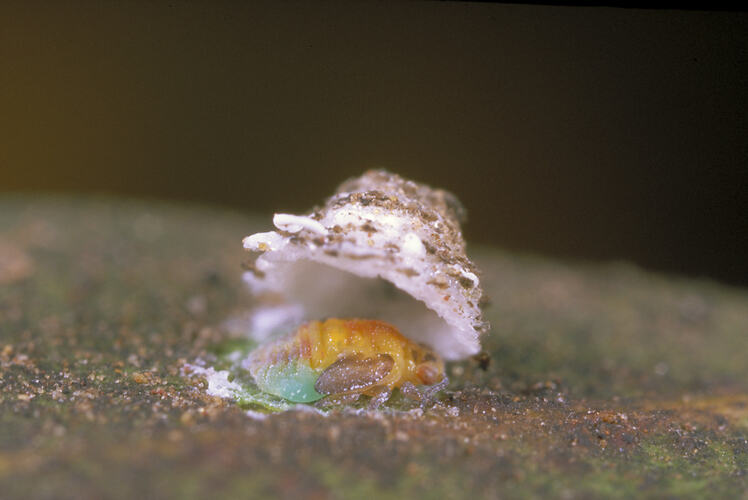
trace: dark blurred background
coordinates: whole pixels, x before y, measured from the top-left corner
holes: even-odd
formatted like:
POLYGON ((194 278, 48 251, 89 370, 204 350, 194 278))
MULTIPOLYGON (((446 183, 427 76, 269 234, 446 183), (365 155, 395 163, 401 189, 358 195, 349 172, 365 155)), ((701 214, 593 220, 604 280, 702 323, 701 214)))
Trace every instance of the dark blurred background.
POLYGON ((202 1, 186 2, 4 2, 0 3, 0 192, 90 192, 216 204, 253 212, 302 211, 320 201, 343 179, 377 165, 455 192, 469 209, 468 241, 535 253, 591 260, 626 259, 651 269, 708 277, 736 284, 748 284, 748 21, 746 13, 457 3, 257 3, 202 1))

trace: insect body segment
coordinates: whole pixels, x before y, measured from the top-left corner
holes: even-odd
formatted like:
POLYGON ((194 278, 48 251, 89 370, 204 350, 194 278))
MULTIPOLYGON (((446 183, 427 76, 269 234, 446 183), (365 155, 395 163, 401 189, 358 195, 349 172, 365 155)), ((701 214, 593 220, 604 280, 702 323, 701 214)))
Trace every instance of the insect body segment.
POLYGON ((371 387, 380 385, 383 379, 393 372, 394 359, 388 354, 381 354, 371 357, 356 354, 352 354, 341 358, 323 371, 315 384, 315 388, 319 393, 328 395, 355 392, 371 387))
POLYGON ((386 401, 394 388, 404 386, 413 394, 411 388, 417 385, 433 385, 445 379, 443 361, 428 348, 408 340, 393 326, 383 321, 333 318, 323 322, 315 321, 303 325, 294 333, 256 349, 248 359, 248 366, 258 386, 264 391, 295 402, 314 402, 326 396, 330 399, 348 402, 356 399, 361 395, 371 396, 373 407, 386 401))

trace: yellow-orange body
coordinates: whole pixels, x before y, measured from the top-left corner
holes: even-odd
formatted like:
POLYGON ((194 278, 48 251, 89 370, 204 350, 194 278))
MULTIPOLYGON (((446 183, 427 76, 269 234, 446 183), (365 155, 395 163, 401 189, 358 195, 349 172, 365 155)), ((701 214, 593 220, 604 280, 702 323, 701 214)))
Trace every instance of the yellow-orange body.
MULTIPOLYGON (((250 370, 262 389, 289 399, 304 402, 320 398, 321 394, 314 398, 301 391, 302 395, 295 399, 287 387, 289 383, 297 384, 311 377, 317 377, 332 365, 344 359, 351 359, 354 368, 352 377, 361 377, 361 364, 356 364, 358 360, 387 359, 387 370, 381 371, 384 375, 373 383, 345 391, 368 395, 372 395, 385 388, 389 391, 407 382, 416 385, 433 384, 443 379, 444 363, 428 348, 407 339, 393 326, 382 321, 374 320, 332 318, 323 322, 315 321, 304 324, 291 335, 261 347, 250 355, 250 370)), ((343 371, 335 377, 344 377, 347 372, 343 371)))

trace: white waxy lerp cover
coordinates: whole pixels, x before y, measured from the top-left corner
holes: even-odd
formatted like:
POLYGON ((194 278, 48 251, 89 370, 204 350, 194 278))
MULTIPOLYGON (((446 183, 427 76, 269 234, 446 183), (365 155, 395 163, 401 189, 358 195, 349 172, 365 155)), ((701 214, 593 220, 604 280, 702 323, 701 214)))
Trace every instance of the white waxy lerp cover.
POLYGON ((245 279, 254 294, 280 294, 289 302, 303 306, 306 319, 322 319, 326 317, 355 317, 384 320, 394 324, 407 337, 431 346, 446 359, 455 360, 477 353, 480 349, 479 335, 488 329, 480 308, 482 292, 476 268, 466 255, 460 224, 465 210, 451 193, 411 181, 383 170, 372 170, 359 177, 344 182, 322 207, 307 215, 276 214, 273 219, 276 231, 253 234, 243 240, 244 247, 252 253, 245 279))

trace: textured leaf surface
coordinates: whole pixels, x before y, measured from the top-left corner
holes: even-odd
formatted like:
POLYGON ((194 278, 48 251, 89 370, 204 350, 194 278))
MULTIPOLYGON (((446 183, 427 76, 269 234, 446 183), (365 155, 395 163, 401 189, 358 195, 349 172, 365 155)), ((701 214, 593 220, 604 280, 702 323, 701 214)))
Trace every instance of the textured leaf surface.
POLYGON ((241 282, 241 236, 266 229, 263 220, 213 210, 102 200, 0 198, 0 244, 3 248, 0 311, 0 498, 239 498, 243 497, 328 498, 743 498, 748 490, 748 365, 748 292, 716 283, 647 273, 629 265, 573 264, 485 249, 475 253, 492 306, 487 312, 494 329, 483 344, 490 357, 449 366, 450 388, 441 395, 442 406, 424 409, 397 395, 381 411, 343 410, 324 414, 304 408, 271 415, 256 413, 266 405, 285 410, 291 405, 260 392, 237 361, 249 349, 241 331, 226 326, 226 319, 246 311, 251 302, 241 282), (236 400, 209 396, 205 376, 184 371, 199 360, 229 373, 236 400))

